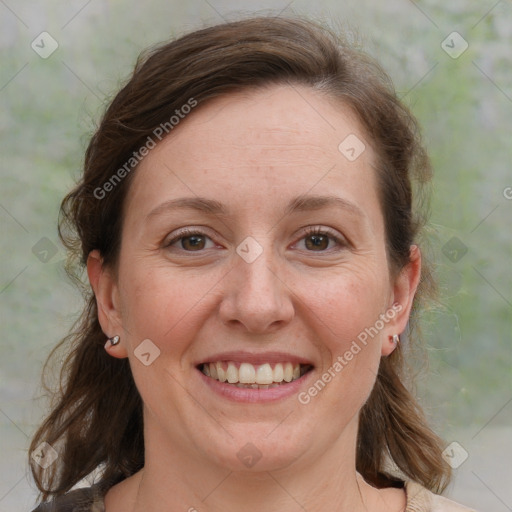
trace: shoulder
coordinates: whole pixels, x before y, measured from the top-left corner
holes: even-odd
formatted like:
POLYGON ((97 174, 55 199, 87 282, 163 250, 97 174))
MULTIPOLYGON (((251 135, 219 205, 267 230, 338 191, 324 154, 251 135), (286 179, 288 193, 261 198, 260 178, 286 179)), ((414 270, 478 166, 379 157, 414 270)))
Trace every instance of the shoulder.
POLYGON ((50 502, 43 503, 31 512, 104 512, 104 492, 100 486, 96 485, 91 487, 76 489, 56 498, 50 502))
POLYGON ((472 509, 466 507, 444 497, 437 495, 415 482, 410 481, 405 483, 405 489, 407 497, 407 505, 406 512, 477 512, 472 509))

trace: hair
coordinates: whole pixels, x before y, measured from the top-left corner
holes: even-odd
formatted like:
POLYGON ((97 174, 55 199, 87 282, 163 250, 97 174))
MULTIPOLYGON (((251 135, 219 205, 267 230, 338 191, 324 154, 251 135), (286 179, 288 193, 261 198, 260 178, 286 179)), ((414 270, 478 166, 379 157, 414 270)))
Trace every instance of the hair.
MULTIPOLYGON (((143 408, 127 359, 120 360, 110 357, 104 349, 106 337, 99 325, 96 302, 90 286, 81 280, 89 252, 99 249, 105 266, 115 270, 120 248, 124 201, 135 171, 123 173, 114 184, 112 178, 134 155, 171 117, 192 99, 199 105, 213 98, 242 90, 281 84, 306 85, 354 110, 377 156, 378 193, 383 214, 390 273, 395 276, 410 260, 410 246, 417 241, 426 218, 425 208, 420 208, 431 172, 415 118, 399 100, 388 76, 374 60, 331 29, 302 18, 254 17, 197 30, 147 51, 139 57, 132 75, 107 108, 86 150, 83 173, 77 186, 62 200, 58 232, 68 251, 68 274, 80 284, 86 303, 82 314, 66 338, 50 353, 44 372, 58 348, 69 352, 61 367, 60 388, 54 396, 53 408, 33 437, 30 454, 44 441, 58 448, 58 460, 45 470, 31 461, 32 474, 44 500, 63 494, 96 469, 102 468, 100 484, 121 481, 144 467, 143 408), (109 193, 97 193, 109 181, 109 193)), ((355 468, 375 487, 400 486, 403 478, 416 481, 435 492, 442 492, 450 480, 450 468, 442 458, 442 442, 427 425, 418 403, 405 384, 408 377, 400 344, 390 356, 382 359, 374 387, 360 414, 355 468), (389 469, 390 462, 398 472, 389 469)), ((428 264, 422 262, 422 279, 413 303, 408 340, 419 335, 417 312, 435 286, 428 264)))

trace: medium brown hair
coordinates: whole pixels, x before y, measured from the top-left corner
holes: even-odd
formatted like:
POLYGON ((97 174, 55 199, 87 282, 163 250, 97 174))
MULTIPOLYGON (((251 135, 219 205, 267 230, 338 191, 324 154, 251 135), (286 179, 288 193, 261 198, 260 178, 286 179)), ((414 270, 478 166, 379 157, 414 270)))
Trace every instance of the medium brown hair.
MULTIPOLYGON (((378 157, 377 170, 380 202, 385 223, 387 250, 391 274, 396 275, 409 261, 411 244, 417 241, 423 220, 413 204, 422 194, 413 194, 413 184, 419 190, 430 178, 429 161, 421 144, 417 123, 406 107, 399 101, 387 76, 373 60, 327 28, 307 20, 276 17, 256 17, 202 29, 155 48, 139 58, 132 76, 115 97, 106 111, 86 150, 83 175, 77 186, 62 201, 59 234, 69 253, 68 270, 78 283, 90 251, 99 250, 105 265, 115 269, 120 246, 124 201, 135 170, 125 173, 99 200, 98 187, 103 187, 171 116, 192 98, 200 105, 210 99, 236 91, 275 84, 306 85, 350 107, 357 115, 378 157)), ((46 471, 32 462, 32 473, 44 499, 64 493, 98 467, 102 468, 102 482, 111 483, 130 476, 144 466, 144 453, 142 402, 133 380, 128 361, 111 358, 104 349, 106 338, 99 324, 95 299, 89 285, 81 283, 87 306, 71 332, 50 355, 49 362, 59 347, 69 352, 61 368, 60 385, 53 408, 33 437, 30 453, 44 440, 58 449, 59 457, 46 471)), ((441 441, 428 427, 416 400, 405 386, 404 359, 400 345, 390 357, 382 359, 373 391, 360 413, 356 467, 367 481, 378 487, 400 485, 400 478, 389 470, 389 463, 398 468, 404 478, 415 480, 433 491, 442 491, 449 481, 450 471, 441 454, 441 441)), ((421 299, 433 286, 428 266, 423 264, 421 281, 410 318, 409 340, 415 334, 417 312, 421 299)))

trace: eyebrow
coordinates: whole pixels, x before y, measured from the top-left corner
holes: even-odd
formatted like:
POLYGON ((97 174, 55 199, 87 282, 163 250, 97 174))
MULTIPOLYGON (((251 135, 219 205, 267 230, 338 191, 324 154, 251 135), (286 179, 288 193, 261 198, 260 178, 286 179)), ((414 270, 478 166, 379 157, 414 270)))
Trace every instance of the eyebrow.
MULTIPOLYGON (((309 211, 313 211, 330 207, 337 207, 346 210, 355 215, 362 217, 364 216, 363 211, 354 203, 342 198, 335 196, 313 195, 301 195, 291 200, 287 206, 284 213, 287 215, 298 212, 309 211)), ((195 197, 185 197, 166 201, 155 208, 147 215, 147 219, 173 209, 191 209, 213 215, 226 215, 229 213, 227 208, 221 203, 215 200, 197 196, 195 197)))
POLYGON ((364 215, 362 210, 355 204, 343 198, 335 196, 303 195, 295 198, 290 202, 285 211, 285 214, 290 214, 295 212, 319 210, 320 209, 330 207, 337 207, 346 210, 355 215, 363 217, 364 215))

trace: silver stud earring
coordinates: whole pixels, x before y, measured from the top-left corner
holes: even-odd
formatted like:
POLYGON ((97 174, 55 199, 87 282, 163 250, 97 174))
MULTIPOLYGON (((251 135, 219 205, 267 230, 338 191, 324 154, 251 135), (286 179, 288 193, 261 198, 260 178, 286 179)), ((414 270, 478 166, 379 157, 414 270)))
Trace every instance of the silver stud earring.
POLYGON ((394 334, 392 338, 392 341, 395 346, 397 346, 400 342, 400 338, 398 334, 394 334))
POLYGON ((115 335, 108 340, 112 346, 118 345, 120 341, 120 337, 119 335, 115 335))

